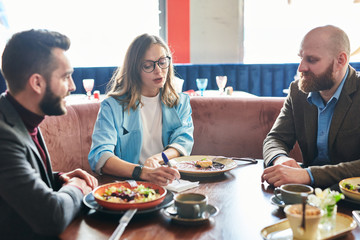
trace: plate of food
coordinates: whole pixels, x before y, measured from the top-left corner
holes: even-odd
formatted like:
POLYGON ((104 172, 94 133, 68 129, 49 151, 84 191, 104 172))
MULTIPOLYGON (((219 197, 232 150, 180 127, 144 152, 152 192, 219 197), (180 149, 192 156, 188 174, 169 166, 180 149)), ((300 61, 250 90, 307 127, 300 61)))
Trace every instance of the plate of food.
POLYGON ((131 186, 129 182, 125 181, 121 182, 118 182, 101 185, 92 191, 95 201, 104 208, 111 210, 122 211, 133 208, 137 208, 139 210, 145 209, 152 208, 162 203, 165 198, 167 191, 164 187, 148 182, 136 181, 137 186, 131 186))
MULTIPOLYGON (((107 209, 98 204, 94 197, 95 196, 92 193, 86 194, 83 199, 83 203, 89 208, 95 210, 96 212, 113 215, 121 215, 125 214, 126 210, 113 210, 107 209)), ((156 206, 152 208, 142 209, 144 210, 137 210, 136 215, 146 214, 157 211, 170 206, 173 204, 174 200, 174 195, 171 191, 167 191, 167 193, 163 202, 156 206)))
POLYGON ((238 166, 236 162, 230 158, 213 156, 203 155, 195 155, 191 156, 186 156, 170 159, 172 166, 176 166, 180 173, 185 176, 200 177, 207 177, 219 175, 231 170, 238 166))
POLYGON ((347 197, 353 200, 360 202, 360 177, 352 177, 354 178, 349 178, 341 180, 339 183, 339 187, 341 192, 347 197))

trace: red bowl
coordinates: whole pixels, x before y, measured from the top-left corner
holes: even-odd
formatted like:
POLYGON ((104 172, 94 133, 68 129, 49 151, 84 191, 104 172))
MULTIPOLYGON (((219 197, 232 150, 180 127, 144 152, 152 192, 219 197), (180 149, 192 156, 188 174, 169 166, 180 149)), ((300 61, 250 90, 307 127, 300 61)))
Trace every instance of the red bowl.
POLYGON ((128 182, 124 181, 122 182, 111 183, 103 185, 102 185, 94 189, 92 193, 97 203, 103 207, 111 210, 115 210, 119 211, 137 208, 138 210, 149 209, 147 208, 152 208, 162 203, 167 193, 167 191, 164 187, 148 182, 136 181, 138 185, 142 184, 146 187, 149 187, 155 190, 158 190, 160 197, 154 200, 146 202, 138 203, 119 203, 109 202, 101 199, 96 196, 101 195, 99 196, 103 195, 103 194, 107 188, 114 186, 118 188, 121 186, 127 187, 128 188, 132 188, 128 182))

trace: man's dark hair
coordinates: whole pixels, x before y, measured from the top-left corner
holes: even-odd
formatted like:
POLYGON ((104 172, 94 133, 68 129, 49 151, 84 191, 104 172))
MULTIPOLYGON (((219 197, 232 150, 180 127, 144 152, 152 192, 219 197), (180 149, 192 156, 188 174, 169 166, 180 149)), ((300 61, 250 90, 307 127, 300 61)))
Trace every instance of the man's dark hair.
POLYGON ((32 74, 37 73, 41 75, 46 79, 50 79, 52 73, 56 68, 56 64, 52 54, 52 48, 60 48, 66 51, 70 46, 70 41, 68 37, 57 32, 45 30, 36 30, 32 29, 32 30, 20 32, 13 35, 6 45, 2 55, 2 72, 7 84, 7 88, 14 94, 15 94, 24 89, 29 78, 32 74))

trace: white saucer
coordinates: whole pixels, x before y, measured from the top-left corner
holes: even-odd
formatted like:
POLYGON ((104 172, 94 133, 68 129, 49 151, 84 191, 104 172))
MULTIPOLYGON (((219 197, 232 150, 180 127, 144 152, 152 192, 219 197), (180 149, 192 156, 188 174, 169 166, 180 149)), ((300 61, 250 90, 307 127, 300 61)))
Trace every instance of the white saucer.
POLYGON ((208 204, 206 207, 205 211, 202 213, 202 217, 193 219, 185 218, 180 218, 176 213, 176 211, 173 205, 170 206, 161 210, 161 213, 172 220, 174 222, 181 224, 189 225, 202 224, 208 222, 210 218, 215 216, 218 214, 219 210, 218 208, 212 205, 208 204))
MULTIPOLYGON (((285 203, 281 200, 279 200, 274 194, 270 199, 271 203, 281 208, 284 208, 285 207, 285 203)), ((280 197, 281 199, 281 196, 280 197)))

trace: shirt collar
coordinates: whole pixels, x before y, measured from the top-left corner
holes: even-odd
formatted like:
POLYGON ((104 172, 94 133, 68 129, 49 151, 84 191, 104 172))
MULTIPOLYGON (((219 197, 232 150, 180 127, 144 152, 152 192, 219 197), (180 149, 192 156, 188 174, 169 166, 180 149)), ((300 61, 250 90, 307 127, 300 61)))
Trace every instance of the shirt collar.
POLYGON ((18 102, 16 100, 7 90, 5 96, 5 97, 13 106, 20 116, 26 127, 29 132, 34 132, 41 122, 43 121, 44 117, 36 114, 30 111, 25 108, 18 102))

